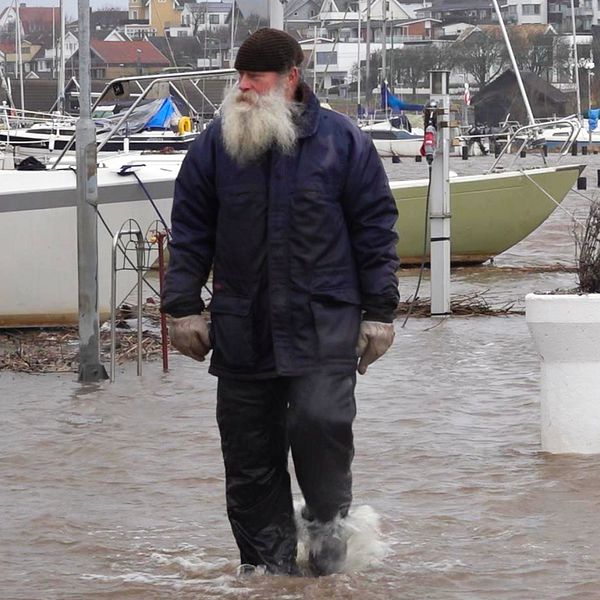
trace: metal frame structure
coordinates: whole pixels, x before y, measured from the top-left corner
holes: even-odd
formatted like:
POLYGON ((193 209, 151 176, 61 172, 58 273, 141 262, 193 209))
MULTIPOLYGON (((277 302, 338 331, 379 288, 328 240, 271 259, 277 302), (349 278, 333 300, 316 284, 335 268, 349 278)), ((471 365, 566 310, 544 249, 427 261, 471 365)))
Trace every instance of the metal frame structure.
MULTIPOLYGON (((519 143, 517 151, 513 153, 513 160, 509 168, 511 168, 522 151, 530 149, 532 143, 537 142, 538 148, 542 148, 540 135, 546 129, 560 127, 570 128, 571 129, 561 147, 557 161, 558 162, 568 153, 572 145, 577 139, 581 126, 579 122, 573 117, 566 117, 566 118, 523 126, 515 130, 509 138, 487 173, 494 173, 498 167, 500 162, 507 153, 513 144, 519 143)), ((548 164, 544 155, 544 163, 548 164)))
MULTIPOLYGON (((125 83, 138 83, 142 92, 127 110, 107 135, 103 137, 97 148, 98 152, 113 137, 134 110, 148 95, 155 86, 163 82, 171 83, 188 80, 192 82, 198 91, 206 97, 197 86, 198 80, 226 76, 232 76, 238 72, 234 69, 220 69, 211 71, 193 71, 182 73, 167 73, 152 75, 121 77, 114 79, 108 83, 92 107, 92 112, 104 99, 107 94, 125 83), (149 82, 148 86, 143 89, 142 82, 149 82)), ((50 169, 55 169, 75 141, 74 134, 50 169)), ((173 86, 171 87, 195 115, 197 112, 177 88, 173 86)))

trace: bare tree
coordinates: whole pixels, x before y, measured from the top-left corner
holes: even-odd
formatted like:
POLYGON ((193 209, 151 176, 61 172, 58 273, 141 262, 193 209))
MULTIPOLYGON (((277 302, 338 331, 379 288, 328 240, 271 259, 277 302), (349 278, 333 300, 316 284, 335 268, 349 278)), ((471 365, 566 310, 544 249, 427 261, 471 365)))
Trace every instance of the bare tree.
POLYGON ((246 17, 240 18, 236 16, 236 43, 240 44, 251 34, 263 27, 267 27, 269 23, 268 18, 255 13, 251 13, 246 17))
POLYGON ((471 75, 480 88, 496 76, 504 69, 506 53, 504 43, 498 30, 481 30, 477 29, 463 40, 454 44, 452 50, 455 66, 459 66, 467 73, 471 75))
MULTIPOLYGON (((559 73, 564 72, 568 67, 570 51, 567 45, 558 37, 549 32, 533 31, 518 27, 512 27, 508 31, 516 61, 520 70, 532 72, 539 76, 545 76, 546 80, 551 80, 551 73, 554 68, 559 73)), ((508 62, 508 53, 504 59, 508 62)))
POLYGON ((393 51, 393 63, 394 67, 391 80, 399 82, 411 88, 413 95, 416 95, 417 88, 421 82, 427 82, 428 72, 433 69, 450 69, 453 65, 454 57, 442 47, 430 45, 428 46, 422 46, 408 47, 393 51))

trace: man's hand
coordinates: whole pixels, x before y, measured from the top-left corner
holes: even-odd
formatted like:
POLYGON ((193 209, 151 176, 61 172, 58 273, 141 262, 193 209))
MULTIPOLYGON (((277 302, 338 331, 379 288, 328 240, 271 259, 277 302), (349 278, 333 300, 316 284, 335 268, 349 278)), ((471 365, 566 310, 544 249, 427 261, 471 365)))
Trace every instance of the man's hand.
POLYGON ((169 316, 168 320, 169 332, 171 343, 178 351, 187 356, 198 361, 204 361, 206 354, 211 350, 211 344, 209 336, 209 326, 206 320, 200 315, 195 314, 178 318, 169 316))
POLYGON ((371 321, 362 321, 360 325, 359 337, 357 342, 356 353, 360 359, 357 369, 360 374, 365 374, 369 365, 378 359, 386 352, 393 342, 395 334, 393 323, 387 323, 371 321))

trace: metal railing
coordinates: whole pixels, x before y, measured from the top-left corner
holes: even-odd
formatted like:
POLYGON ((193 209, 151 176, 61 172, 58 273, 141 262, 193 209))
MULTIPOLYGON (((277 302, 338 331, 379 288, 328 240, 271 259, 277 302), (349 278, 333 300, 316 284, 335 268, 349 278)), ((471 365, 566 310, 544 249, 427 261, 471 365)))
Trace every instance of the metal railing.
MULTIPOLYGON (((514 145, 518 149, 513 152, 513 160, 509 167, 512 167, 522 151, 534 148, 539 149, 545 145, 546 140, 543 136, 543 131, 548 129, 567 128, 567 134, 565 139, 560 146, 558 162, 560 162, 561 158, 568 153, 571 147, 576 140, 581 129, 581 123, 573 116, 561 119, 528 125, 520 127, 514 131, 498 154, 493 164, 486 173, 491 173, 495 171, 499 168, 499 164, 514 145)), ((545 154, 543 158, 546 165, 545 154)))
MULTIPOLYGON (((170 73, 140 76, 119 77, 109 82, 92 107, 92 113, 110 92, 116 93, 119 89, 123 90, 123 83, 135 83, 140 87, 141 93, 127 110, 123 114, 107 135, 103 137, 97 147, 97 152, 117 133, 131 114, 149 94, 153 88, 163 82, 174 83, 187 80, 208 100, 205 94, 198 87, 198 81, 209 78, 228 76, 232 76, 238 72, 234 69, 220 69, 212 71, 193 71, 182 73, 170 73), (144 82, 149 85, 143 87, 144 82)), ((55 169, 65 155, 75 143, 76 137, 74 133, 51 168, 55 169)), ((178 88, 172 84, 171 88, 178 97, 183 100, 193 113, 198 114, 178 88)))

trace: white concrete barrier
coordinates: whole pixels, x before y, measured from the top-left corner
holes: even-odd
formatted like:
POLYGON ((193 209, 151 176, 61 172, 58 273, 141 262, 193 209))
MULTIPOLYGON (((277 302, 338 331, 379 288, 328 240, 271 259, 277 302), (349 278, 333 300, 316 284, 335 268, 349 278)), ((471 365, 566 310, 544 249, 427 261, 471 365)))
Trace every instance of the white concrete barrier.
POLYGON ((538 351, 541 357, 541 438, 542 450, 553 453, 568 453, 589 454, 600 453, 600 294, 527 294, 526 299, 526 320, 538 351))

